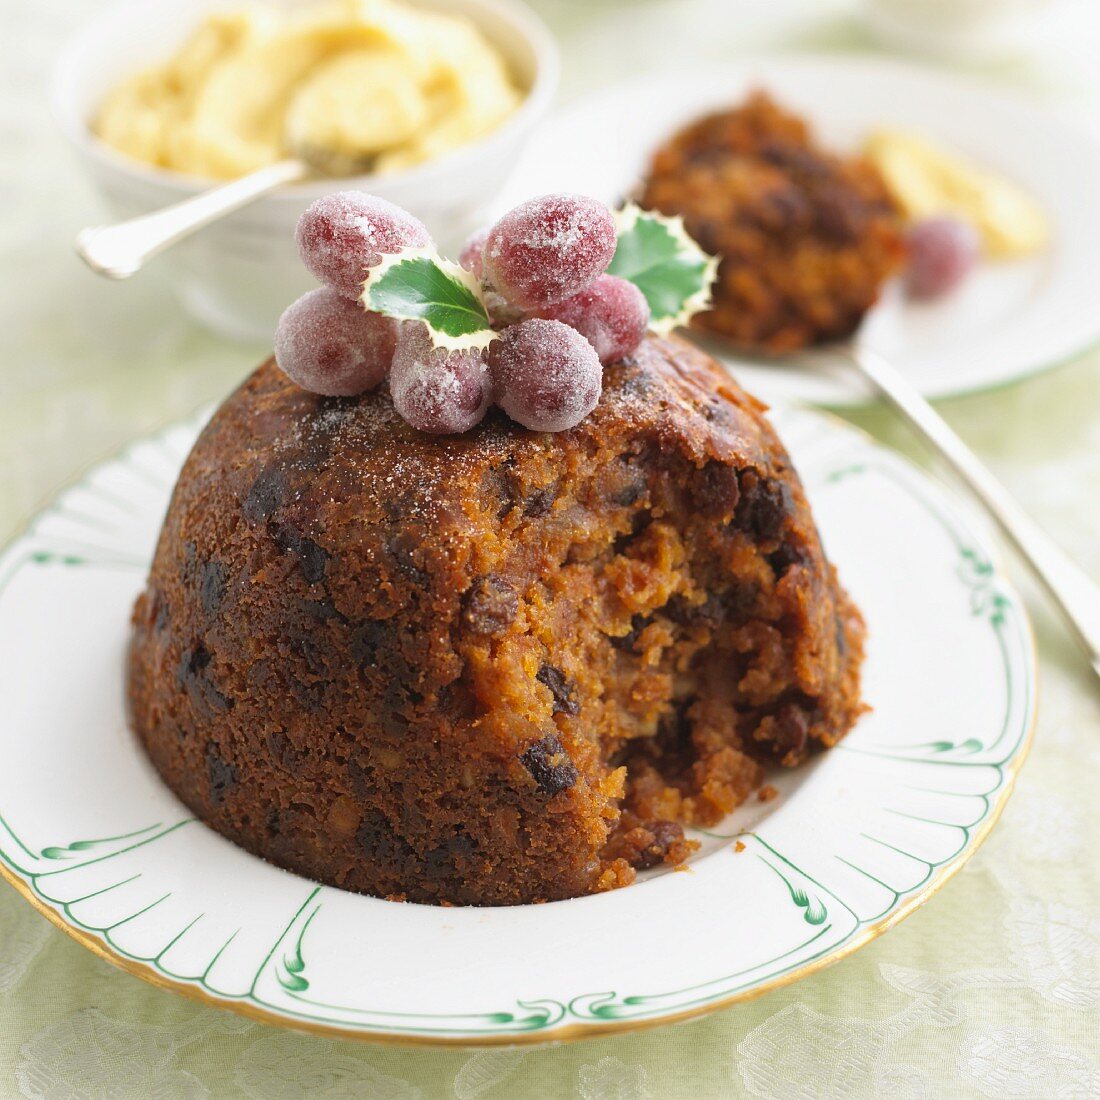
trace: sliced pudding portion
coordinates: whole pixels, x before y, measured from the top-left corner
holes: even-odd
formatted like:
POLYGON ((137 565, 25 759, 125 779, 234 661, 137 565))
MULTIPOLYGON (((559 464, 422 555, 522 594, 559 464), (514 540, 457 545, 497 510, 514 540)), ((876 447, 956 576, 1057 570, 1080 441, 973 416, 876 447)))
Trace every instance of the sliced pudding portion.
POLYGON ((385 391, 354 398, 322 398, 295 387, 269 361, 226 401, 195 445, 173 497, 146 590, 135 608, 129 687, 135 728, 166 783, 208 824, 249 850, 311 878, 357 891, 421 902, 512 904, 569 897, 626 884, 638 869, 682 861, 691 851, 682 824, 714 824, 762 783, 767 767, 796 765, 842 738, 858 715, 863 623, 827 564, 800 482, 762 410, 711 358, 681 340, 648 338, 634 356, 607 369, 598 408, 575 428, 551 436, 522 429, 495 411, 466 435, 429 439, 402 422, 385 391))
POLYGON ((758 352, 781 354, 850 336, 877 300, 884 282, 902 266, 906 253, 901 215, 876 168, 866 158, 838 156, 822 147, 806 122, 758 90, 737 106, 701 117, 673 134, 654 155, 639 198, 642 207, 683 217, 686 230, 707 252, 721 257, 712 307, 696 316, 692 323, 758 352))

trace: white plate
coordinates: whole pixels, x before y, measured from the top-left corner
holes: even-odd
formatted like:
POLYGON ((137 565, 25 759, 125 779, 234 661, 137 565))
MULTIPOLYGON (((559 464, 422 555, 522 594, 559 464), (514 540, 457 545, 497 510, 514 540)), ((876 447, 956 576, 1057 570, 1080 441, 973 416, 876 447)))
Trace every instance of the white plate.
MULTIPOLYGON (((979 81, 889 60, 850 55, 793 56, 743 60, 643 78, 586 97, 558 112, 538 131, 496 207, 501 211, 534 194, 570 189, 615 203, 634 186, 655 147, 679 126, 710 109, 734 105, 753 87, 767 88, 781 102, 810 120, 825 144, 838 150, 857 149, 867 132, 885 126, 915 130, 994 169, 1026 188, 1040 203, 1050 220, 1052 239, 1045 251, 1031 258, 981 264, 959 290, 932 304, 907 303, 901 294, 887 294, 863 329, 868 343, 891 359, 926 396, 941 397, 997 386, 1060 363, 1100 340, 1100 206, 1095 193, 1100 175, 1100 140, 1053 113, 979 81)), ((866 400, 858 381, 730 357, 746 387, 768 400, 807 400, 836 406, 866 400)))
POLYGON ((635 885, 600 896, 513 908, 450 908, 394 903, 316 885, 251 856, 197 823, 164 787, 127 729, 122 669, 132 602, 141 587, 171 486, 200 425, 198 421, 135 445, 66 491, 0 559, 0 872, 43 913, 90 949, 149 981, 270 1022, 350 1036, 405 1042, 515 1043, 577 1038, 690 1016, 758 994, 836 961, 882 932, 933 893, 985 837, 1003 806, 1028 745, 1033 718, 1035 676, 1029 629, 1021 604, 992 565, 983 543, 924 474, 840 424, 803 411, 775 417, 809 490, 827 548, 869 622, 865 696, 873 707, 845 742, 806 767, 775 777, 777 800, 750 803, 708 833, 686 872, 649 871, 635 885))

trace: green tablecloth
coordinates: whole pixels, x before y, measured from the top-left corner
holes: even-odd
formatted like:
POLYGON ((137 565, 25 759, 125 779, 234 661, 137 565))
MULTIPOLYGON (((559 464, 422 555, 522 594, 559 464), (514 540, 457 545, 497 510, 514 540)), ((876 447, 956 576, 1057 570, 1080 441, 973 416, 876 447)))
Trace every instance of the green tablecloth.
MULTIPOLYGON (((522 1052, 416 1051, 305 1038, 203 1008, 112 969, 51 927, 6 887, 0 887, 0 1095, 41 1098, 220 1097, 572 1097, 596 1100, 695 1097, 1100 1097, 1100 821, 1100 687, 1026 580, 1039 641, 1042 697, 1036 746, 1003 819, 985 848, 930 903, 889 934, 831 970, 750 1003, 701 1020, 624 1037, 522 1052)), ((97 206, 51 124, 45 90, 50 59, 74 22, 94 14, 100 0, 0 0, 0 518, 0 536, 8 536, 63 482, 93 460, 227 392, 265 350, 225 345, 181 317, 154 268, 130 284, 109 285, 83 270, 71 254, 73 232, 97 216, 97 206)), ((944 413, 1046 527, 1095 576, 1100 570, 1100 354, 1003 391, 945 403, 944 413)), ((565 97, 671 58, 717 58, 766 45, 868 48, 848 4, 795 0, 541 1, 566 48, 565 97)), ((1037 62, 997 73, 1085 114, 1100 104, 1100 84, 1090 82, 1100 25, 1078 4, 1081 33, 1067 33, 1037 62)), ((857 422, 913 454, 911 442, 884 411, 855 415, 857 422)))

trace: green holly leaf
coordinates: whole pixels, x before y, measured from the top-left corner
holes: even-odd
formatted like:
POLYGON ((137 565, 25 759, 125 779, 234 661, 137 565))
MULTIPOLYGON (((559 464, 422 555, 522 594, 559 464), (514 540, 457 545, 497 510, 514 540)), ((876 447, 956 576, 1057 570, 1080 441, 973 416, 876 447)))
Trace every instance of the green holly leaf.
POLYGON ((618 244, 608 272, 632 282, 642 291, 651 309, 651 328, 660 333, 666 333, 690 320, 692 316, 710 305, 710 292, 717 268, 717 260, 706 254, 686 232, 681 217, 670 218, 630 204, 617 214, 618 244))
POLYGON ((414 248, 384 257, 381 263, 371 270, 365 283, 361 299, 367 309, 401 320, 419 320, 426 325, 435 345, 453 350, 486 347, 495 335, 478 281, 461 267, 443 258, 432 249, 414 248))

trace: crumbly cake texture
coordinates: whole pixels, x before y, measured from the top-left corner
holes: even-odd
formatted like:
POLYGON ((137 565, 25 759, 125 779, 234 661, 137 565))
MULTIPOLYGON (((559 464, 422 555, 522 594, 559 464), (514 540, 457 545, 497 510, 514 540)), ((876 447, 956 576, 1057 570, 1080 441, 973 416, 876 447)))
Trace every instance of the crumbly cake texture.
POLYGON ((384 390, 354 398, 324 398, 296 388, 269 360, 227 400, 198 439, 175 488, 146 589, 136 604, 128 684, 134 728, 166 783, 202 820, 255 854, 321 882, 376 895, 429 903, 512 904, 565 898, 627 884, 639 868, 680 863, 691 852, 682 824, 712 825, 759 787, 769 766, 794 766, 841 739, 858 714, 863 624, 826 561, 801 485, 762 408, 710 358, 682 340, 647 338, 635 355, 607 369, 600 405, 579 426, 555 435, 527 432, 494 410, 473 432, 429 439, 402 422, 384 390))
POLYGON ((701 118, 673 135, 655 154, 639 200, 642 206, 669 215, 683 215, 686 229, 707 252, 722 257, 713 291, 713 309, 697 314, 692 323, 728 337, 743 347, 779 354, 851 335, 878 298, 882 284, 903 262, 905 251, 900 216, 876 169, 861 157, 842 158, 821 150, 804 120, 778 106, 767 94, 756 91, 741 106, 701 118))

